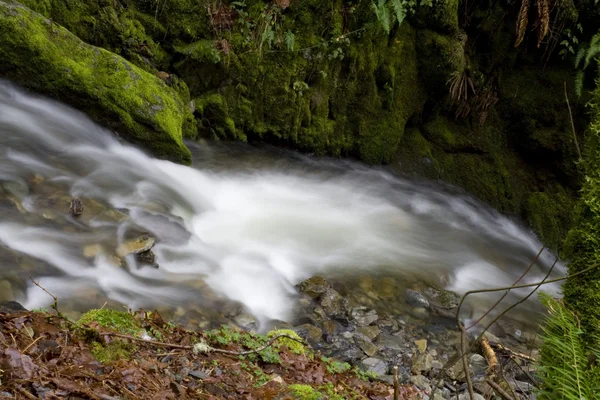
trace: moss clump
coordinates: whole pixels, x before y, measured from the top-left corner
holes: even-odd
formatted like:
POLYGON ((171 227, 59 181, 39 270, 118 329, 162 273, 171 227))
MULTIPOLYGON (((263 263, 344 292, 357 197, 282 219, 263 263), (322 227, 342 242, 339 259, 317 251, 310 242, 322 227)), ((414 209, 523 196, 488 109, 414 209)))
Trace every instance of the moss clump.
POLYGON ((104 345, 97 342, 92 343, 92 347, 91 351, 93 356, 101 363, 108 363, 117 361, 123 359, 129 359, 135 350, 135 347, 131 344, 120 340, 116 340, 104 345))
POLYGON ((320 400, 325 397, 318 391, 312 387, 308 385, 302 384, 293 384, 288 386, 289 391, 295 398, 303 400, 320 400))
POLYGON ((106 308, 107 309, 97 309, 91 310, 82 315, 78 321, 77 324, 81 326, 96 323, 102 327, 112 329, 118 332, 126 334, 138 334, 143 331, 132 314, 125 312, 115 310, 106 308))
MULTIPOLYGON (((306 353, 306 349, 304 345, 297 341, 287 338, 281 338, 276 341, 279 346, 285 346, 292 352, 299 355, 306 353)), ((281 329, 279 330, 275 330, 268 332, 267 337, 271 338, 275 336, 283 334, 288 335, 299 340, 302 340, 298 334, 295 331, 287 329, 281 329)))
POLYGON ((66 30, 38 14, 16 3, 10 3, 0 0, 0 57, 3 61, 0 67, 0 74, 20 84, 73 105, 107 126, 116 130, 131 141, 147 148, 159 157, 187 163, 192 159, 190 153, 182 141, 182 127, 185 114, 190 112, 174 91, 158 78, 131 64, 122 58, 105 50, 88 45, 66 30))

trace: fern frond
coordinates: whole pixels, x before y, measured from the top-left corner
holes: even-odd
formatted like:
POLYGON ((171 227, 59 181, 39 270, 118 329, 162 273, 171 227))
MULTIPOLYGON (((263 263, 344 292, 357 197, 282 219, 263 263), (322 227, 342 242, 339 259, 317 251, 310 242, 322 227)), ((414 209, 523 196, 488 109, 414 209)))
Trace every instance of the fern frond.
POLYGON ((548 0, 535 0, 537 7, 537 11, 540 24, 538 30, 538 40, 537 47, 539 48, 543 39, 547 34, 549 30, 550 16, 550 11, 548 3, 548 0))
POLYGON ((523 40, 525 35, 526 30, 528 23, 528 16, 529 12, 530 0, 522 0, 521 6, 517 20, 517 25, 516 29, 517 33, 517 38, 514 47, 518 47, 523 40))
POLYGON ((586 55, 586 51, 585 47, 580 47, 576 55, 575 60, 575 68, 578 68, 579 66, 579 65, 585 56, 586 55))
POLYGON ((287 50, 292 52, 294 51, 295 41, 295 34, 289 30, 285 32, 284 39, 284 40, 287 50))
POLYGON ((590 61, 595 58, 599 53, 600 55, 600 41, 595 41, 597 42, 591 41, 589 49, 588 47, 587 53, 585 58, 584 69, 588 66, 590 61))
POLYGON ((581 98, 583 92, 584 74, 583 70, 579 70, 576 74, 574 82, 574 90, 578 98, 581 98))
POLYGON ((575 316, 559 301, 554 299, 547 294, 541 293, 539 297, 548 310, 549 314, 544 323, 543 330, 543 343, 541 349, 540 373, 543 379, 542 389, 538 394, 538 399, 542 400, 551 399, 592 399, 593 391, 591 380, 586 370, 587 364, 587 353, 582 338, 583 333, 575 316))
POLYGON ((395 16, 398 23, 400 25, 406 17, 406 10, 402 0, 391 0, 391 4, 394 11, 395 16))
POLYGON ((381 24, 385 32, 389 34, 391 30, 391 23, 389 11, 387 5, 386 0, 378 0, 377 4, 374 0, 372 0, 371 5, 378 20, 381 24))

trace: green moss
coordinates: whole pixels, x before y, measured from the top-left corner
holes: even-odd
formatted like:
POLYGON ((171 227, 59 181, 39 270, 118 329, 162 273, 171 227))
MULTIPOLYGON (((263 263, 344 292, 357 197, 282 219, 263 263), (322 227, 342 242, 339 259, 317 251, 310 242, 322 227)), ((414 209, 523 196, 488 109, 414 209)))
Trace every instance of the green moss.
POLYGON ((572 195, 568 194, 564 189, 556 185, 553 192, 535 192, 529 195, 525 215, 526 219, 535 232, 538 232, 543 243, 550 248, 555 250, 560 249, 564 240, 565 232, 572 226, 573 214, 576 204, 572 195))
POLYGON ((465 56, 463 48, 458 39, 451 36, 438 33, 431 30, 419 30, 417 39, 418 49, 419 65, 422 78, 430 95, 439 94, 447 95, 447 83, 451 77, 452 73, 456 71, 462 72, 466 64, 465 56))
POLYGON ((323 395, 318 391, 312 387, 308 385, 304 384, 293 384, 288 386, 289 391, 296 399, 305 400, 319 400, 323 399, 323 395))
POLYGON ((103 309, 97 309, 91 310, 82 315, 78 321, 77 324, 81 326, 96 323, 101 327, 112 329, 118 332, 126 334, 137 334, 143 331, 132 314, 107 308, 103 309))
MULTIPOLYGON (((277 340, 277 344, 285 346, 292 352, 296 354, 306 354, 306 349, 302 343, 293 340, 288 338, 281 338, 277 340)), ((271 338, 275 336, 283 334, 288 335, 299 340, 302 340, 295 331, 287 329, 282 329, 278 330, 275 330, 268 332, 267 337, 271 338)))
POLYGON ((85 44, 71 33, 34 12, 19 5, 0 1, 0 56, 4 61, 0 67, 0 74, 18 83, 71 104, 87 113, 101 123, 116 130, 131 141, 150 149, 156 156, 182 162, 189 163, 191 158, 189 151, 182 142, 182 131, 184 106, 175 93, 156 77, 129 63, 120 57, 105 50, 85 44))
POLYGON ((95 342, 92 345, 92 354, 99 362, 104 363, 109 363, 121 360, 122 359, 130 359, 135 349, 133 345, 120 340, 115 340, 105 345, 95 342))
MULTIPOLYGON (((580 203, 577 212, 575 227, 570 231, 565 244, 564 256, 569 262, 569 273, 574 274, 590 267, 600 265, 600 85, 598 85, 591 103, 592 119, 587 139, 585 167, 586 177, 582 190, 580 203)), ((600 268, 596 268, 589 272, 568 279, 563 288, 565 299, 570 308, 577 312, 590 347, 599 347, 597 342, 600 337, 600 268)))

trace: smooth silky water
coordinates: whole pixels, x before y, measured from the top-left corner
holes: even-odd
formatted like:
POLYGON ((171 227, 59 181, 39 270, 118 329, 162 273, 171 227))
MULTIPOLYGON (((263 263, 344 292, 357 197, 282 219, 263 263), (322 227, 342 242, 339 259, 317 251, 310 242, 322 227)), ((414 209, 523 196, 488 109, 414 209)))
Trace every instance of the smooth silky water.
MULTIPOLYGON (((107 301, 132 307, 215 311, 228 299, 242 305, 263 322, 273 319, 286 320, 293 318, 296 295, 294 285, 314 275, 358 286, 367 278, 375 282, 369 290, 381 288, 378 279, 392 280, 390 308, 401 314, 405 288, 422 281, 461 293, 471 289, 510 285, 519 277, 543 245, 528 229, 468 196, 428 183, 411 182, 382 168, 371 168, 353 162, 310 157, 282 150, 231 143, 190 144, 193 154, 192 168, 156 159, 118 140, 116 136, 67 106, 23 92, 6 82, 0 81, 0 279, 11 283, 15 298, 29 308, 47 307, 53 300, 29 280, 29 275, 60 299, 62 306, 74 310, 101 306, 107 301), (160 268, 139 267, 130 255, 127 269, 116 265, 110 256, 121 241, 146 231, 158 240, 154 248, 160 268), (87 207, 78 219, 69 214, 69 199, 77 195, 87 207)), ((499 297, 498 293, 472 296, 464 319, 474 319, 499 297)), ((522 283, 540 281, 555 258, 546 250, 522 283)), ((542 313, 535 295, 512 315, 533 322, 542 313)), ((503 304, 507 305, 530 290, 514 290, 503 304)), ((552 276, 566 272, 564 266, 558 263, 552 276)), ((559 286, 546 286, 545 290, 558 294, 559 286)))

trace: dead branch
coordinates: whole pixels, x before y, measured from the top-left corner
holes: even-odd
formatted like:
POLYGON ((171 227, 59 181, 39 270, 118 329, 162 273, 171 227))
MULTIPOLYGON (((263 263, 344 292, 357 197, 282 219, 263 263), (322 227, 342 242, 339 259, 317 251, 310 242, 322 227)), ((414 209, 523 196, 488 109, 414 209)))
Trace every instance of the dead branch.
POLYGON ((485 382, 492 387, 497 394, 505 400, 516 400, 511 396, 498 385, 498 384, 487 378, 486 377, 485 382))
POLYGON ((457 323, 459 327, 461 334, 461 348, 463 368, 465 373, 465 379, 467 383, 468 392, 471 400, 475 400, 475 396, 472 381, 470 375, 470 370, 467 359, 468 347, 469 347, 468 342, 468 338, 466 337, 466 333, 461 321, 459 320, 457 315, 457 323))
POLYGON ((494 372, 495 372, 498 367, 498 360, 494 351, 491 347, 488 340, 484 337, 483 337, 480 342, 482 347, 483 353, 487 361, 490 370, 494 372))
POLYGON ((394 400, 399 400, 399 385, 398 370, 398 366, 394 366, 393 369, 394 375, 393 373, 394 379, 393 377, 394 391, 394 400))

